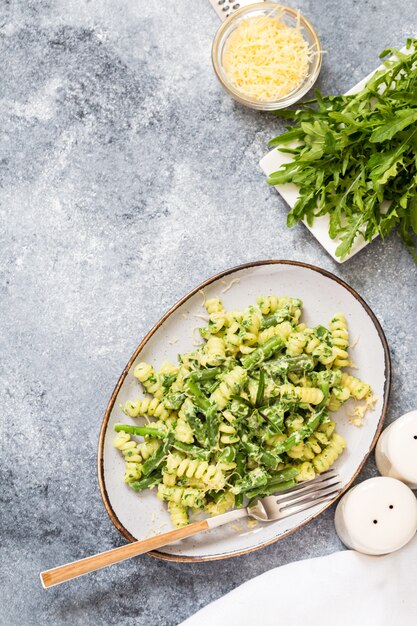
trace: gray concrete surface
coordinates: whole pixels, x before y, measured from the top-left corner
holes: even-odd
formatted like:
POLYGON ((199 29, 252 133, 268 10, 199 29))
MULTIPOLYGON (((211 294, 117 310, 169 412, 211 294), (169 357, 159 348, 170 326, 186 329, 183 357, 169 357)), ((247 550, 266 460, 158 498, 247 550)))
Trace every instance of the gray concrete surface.
MULTIPOLYGON (((116 380, 141 337, 177 299, 201 280, 231 265, 262 258, 300 259, 329 269, 345 279, 364 296, 382 322, 391 348, 394 375, 389 421, 415 406, 416 348, 415 338, 416 266, 395 235, 384 242, 378 240, 342 267, 334 263, 302 225, 290 231, 285 228, 285 204, 265 182, 257 162, 267 149, 267 141, 282 128, 275 117, 238 107, 222 90, 211 71, 210 47, 218 22, 208 2, 108 0, 23 0, 0 3, 0 238, 1 304, 0 371, 3 421, 1 475, 1 551, 0 622, 5 625, 175 625, 202 606, 259 573, 297 559, 327 554, 340 549, 330 510, 295 535, 255 553, 227 561, 193 565, 162 562, 145 556, 46 592, 41 589, 38 574, 40 570, 124 543, 101 505, 96 473, 96 446, 102 415, 116 380)), ((327 52, 318 85, 325 91, 345 91, 376 66, 378 52, 388 45, 403 45, 407 36, 417 32, 414 0, 328 1, 299 0, 298 7, 315 23, 327 52)), ((360 478, 376 474, 372 458, 360 478)))

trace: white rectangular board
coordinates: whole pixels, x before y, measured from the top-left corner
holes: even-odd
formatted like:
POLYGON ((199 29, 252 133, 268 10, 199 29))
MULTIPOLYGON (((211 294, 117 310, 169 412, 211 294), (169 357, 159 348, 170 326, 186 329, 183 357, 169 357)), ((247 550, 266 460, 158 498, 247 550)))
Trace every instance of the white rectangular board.
MULTIPOLYGON (((303 222, 310 231, 335 261, 342 263, 351 258, 368 244, 361 236, 357 237, 353 243, 350 253, 342 261, 336 255, 336 250, 340 242, 339 238, 332 240, 328 234, 329 224, 329 215, 320 216, 315 218, 312 226, 308 225, 304 219, 303 222)), ((292 161, 291 155, 280 152, 278 148, 273 148, 259 163, 261 168, 267 176, 278 170, 284 164, 292 161)), ((275 186, 276 189, 291 208, 294 206, 299 196, 299 187, 294 184, 283 184, 275 186)), ((345 95, 349 95, 357 93, 363 88, 376 71, 383 69, 384 65, 381 65, 364 78, 348 91, 345 95)), ((408 51, 405 47, 400 50, 404 53, 411 52, 411 47, 408 51)))

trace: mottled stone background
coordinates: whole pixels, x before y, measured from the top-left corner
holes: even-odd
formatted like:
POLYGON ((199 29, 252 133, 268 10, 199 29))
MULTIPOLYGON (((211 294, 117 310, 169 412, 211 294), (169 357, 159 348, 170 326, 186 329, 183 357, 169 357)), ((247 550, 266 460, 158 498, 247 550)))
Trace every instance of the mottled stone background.
MULTIPOLYGON (((140 338, 179 297, 202 280, 231 265, 262 258, 298 259, 322 266, 344 278, 364 296, 382 322, 391 348, 394 378, 389 420, 415 407, 416 345, 412 332, 416 311, 416 267, 395 235, 384 243, 378 240, 342 267, 334 263, 302 225, 290 231, 285 228, 285 205, 266 183, 257 163, 267 149, 267 140, 282 129, 277 118, 238 107, 221 89, 211 69, 210 48, 219 21, 207 1, 83 0, 3 0, 0 5, 0 118, 1 311, 2 479, 0 623, 8 625, 175 625, 202 606, 255 575, 295 559, 327 554, 340 549, 330 510, 296 534, 258 552, 227 561, 193 565, 162 562, 145 556, 48 591, 42 591, 38 575, 40 570, 124 543, 103 508, 97 484, 96 449, 101 420, 111 389, 140 338)), ((302 1, 295 3, 316 25, 326 52, 318 87, 331 92, 346 90, 376 66, 378 52, 387 46, 403 45, 407 36, 416 33, 417 19, 414 0, 302 1)), ((360 477, 375 475, 373 458, 360 477)))

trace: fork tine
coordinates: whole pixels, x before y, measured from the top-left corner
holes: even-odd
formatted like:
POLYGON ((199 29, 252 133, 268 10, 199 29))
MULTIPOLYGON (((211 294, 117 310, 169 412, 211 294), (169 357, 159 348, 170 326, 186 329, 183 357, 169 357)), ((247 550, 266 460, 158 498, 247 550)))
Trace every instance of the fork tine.
POLYGON ((281 511, 284 511, 294 505, 301 504, 314 500, 323 496, 327 494, 329 490, 333 490, 341 484, 339 480, 338 480, 328 484, 321 486, 321 484, 318 488, 293 498, 286 500, 283 504, 279 501, 277 502, 281 511))
POLYGON ((320 485, 324 484, 329 481, 335 479, 339 480, 340 478, 337 472, 329 472, 325 475, 324 473, 309 481, 299 483, 299 485, 279 493, 274 496, 280 504, 293 497, 300 494, 309 493, 320 487, 320 485))
POLYGON ((297 492, 293 494, 289 493, 284 500, 279 499, 279 493, 277 499, 277 504, 279 504, 281 508, 288 506, 294 503, 297 503, 314 496, 316 494, 322 495, 321 492, 327 489, 337 485, 341 483, 339 477, 335 477, 332 479, 330 479, 309 487, 309 488, 302 491, 297 492))
POLYGON ((342 492, 340 488, 339 488, 321 497, 314 499, 308 501, 308 502, 294 506, 290 506, 283 511, 279 518, 280 519, 290 516, 308 509, 332 499, 342 492))

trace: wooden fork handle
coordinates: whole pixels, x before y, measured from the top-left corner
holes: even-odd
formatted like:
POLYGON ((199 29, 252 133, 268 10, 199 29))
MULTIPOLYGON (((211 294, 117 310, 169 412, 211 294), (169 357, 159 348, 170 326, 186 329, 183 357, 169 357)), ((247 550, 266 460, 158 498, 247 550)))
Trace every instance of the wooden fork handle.
POLYGON ((211 527, 208 520, 202 520, 178 529, 173 530, 141 541, 137 541, 117 548, 63 565, 40 573, 41 582, 45 589, 91 572, 139 555, 181 539, 186 538, 207 530, 211 527))
POLYGON ((247 516, 247 510, 243 509, 233 510, 218 516, 190 524, 181 528, 164 533, 144 540, 138 541, 55 568, 40 573, 41 582, 45 589, 70 580, 91 572, 139 555, 173 542, 228 523, 247 516))

